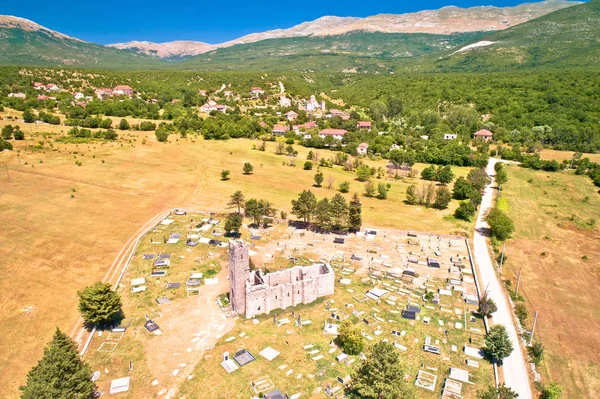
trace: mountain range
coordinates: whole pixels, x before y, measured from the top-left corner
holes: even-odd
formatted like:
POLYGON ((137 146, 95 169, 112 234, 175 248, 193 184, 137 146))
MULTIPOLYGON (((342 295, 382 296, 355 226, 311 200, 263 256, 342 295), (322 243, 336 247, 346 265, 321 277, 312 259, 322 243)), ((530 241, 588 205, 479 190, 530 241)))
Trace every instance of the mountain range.
POLYGON ((353 32, 406 33, 425 33, 443 35, 470 32, 485 32, 502 30, 557 10, 578 4, 572 1, 554 0, 534 3, 526 3, 513 7, 503 7, 483 6, 467 8, 449 6, 436 10, 428 10, 404 14, 382 14, 363 18, 351 17, 324 16, 313 21, 305 22, 287 29, 279 29, 250 34, 224 43, 212 45, 204 42, 182 41, 158 43, 134 41, 125 43, 110 44, 107 46, 122 49, 126 49, 163 58, 167 58, 197 55, 216 49, 229 47, 239 44, 248 44, 270 39, 337 36, 353 32))
POLYGON ((352 72, 391 73, 409 71, 498 71, 542 67, 594 66, 600 64, 600 0, 592 0, 586 3, 553 0, 505 8, 487 7, 460 8, 445 7, 438 10, 398 15, 383 14, 365 18, 343 17, 324 17, 289 28, 248 35, 232 41, 215 45, 191 41, 180 41, 159 44, 141 41, 104 46, 83 41, 49 29, 23 18, 0 16, 0 65, 29 65, 108 69, 160 69, 173 68, 191 70, 270 70, 308 72, 352 72))

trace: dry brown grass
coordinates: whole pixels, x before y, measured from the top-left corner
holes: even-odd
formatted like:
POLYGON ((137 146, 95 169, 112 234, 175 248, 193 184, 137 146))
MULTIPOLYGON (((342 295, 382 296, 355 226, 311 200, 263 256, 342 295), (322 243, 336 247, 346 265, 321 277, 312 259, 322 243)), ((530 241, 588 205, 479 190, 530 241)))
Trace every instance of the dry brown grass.
POLYGON ((597 288, 600 283, 600 237, 597 225, 591 222, 600 220, 600 197, 588 177, 566 173, 538 172, 511 166, 509 170, 509 181, 504 187, 504 198, 508 201, 509 212, 515 223, 516 231, 515 238, 507 243, 506 249, 508 256, 504 274, 514 282, 519 267, 523 267, 520 291, 526 298, 530 314, 527 324, 530 329, 534 311, 540 311, 536 333, 546 348, 546 359, 542 364, 543 382, 558 381, 565 389, 564 398, 595 398, 600 390, 600 306, 598 302, 597 288))

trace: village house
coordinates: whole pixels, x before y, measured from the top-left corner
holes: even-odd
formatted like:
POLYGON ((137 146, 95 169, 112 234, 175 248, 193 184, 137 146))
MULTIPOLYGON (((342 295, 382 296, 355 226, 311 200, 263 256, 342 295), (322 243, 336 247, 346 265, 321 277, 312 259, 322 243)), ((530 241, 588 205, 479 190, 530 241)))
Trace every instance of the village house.
POLYGON ((312 129, 317 127, 317 123, 313 121, 310 121, 303 124, 293 126, 294 131, 298 132, 301 130, 307 130, 312 129))
POLYGON ((40 90, 45 89, 45 85, 39 82, 34 82, 33 84, 33 88, 36 90, 40 90))
POLYGON ((99 98, 101 100, 105 100, 111 97, 113 93, 112 94, 112 89, 106 88, 100 88, 95 91, 97 98, 99 98))
POLYGON ((133 90, 130 86, 126 85, 118 85, 114 87, 113 91, 113 95, 123 95, 130 96, 133 94, 133 90))
POLYGON ((369 145, 367 144, 369 143, 362 143, 358 145, 357 150, 358 155, 363 155, 361 156, 367 155, 369 145))
POLYGON ((282 107, 290 107, 291 105, 291 100, 284 95, 280 97, 279 101, 279 105, 282 107))
POLYGON ((366 130, 371 131, 372 125, 373 124, 369 121, 358 121, 357 124, 357 128, 366 130))
POLYGON ((86 97, 85 96, 83 93, 79 92, 75 92, 73 95, 75 99, 80 100, 86 97))
POLYGON ((445 134, 444 135, 444 140, 455 140, 457 138, 457 134, 453 133, 447 133, 445 134))
POLYGON ((76 102, 75 105, 76 106, 84 108, 86 108, 87 104, 84 102, 82 101, 78 101, 80 102, 76 102))
POLYGON ((25 99, 26 97, 27 96, 23 93, 18 92, 16 93, 9 93, 8 96, 10 98, 18 98, 25 99))
POLYGON ((288 130, 289 132, 289 127, 285 125, 275 125, 272 130, 272 134, 275 136, 280 135, 278 136, 283 136, 288 130))
POLYGON ((58 92, 61 90, 56 84, 50 83, 51 84, 47 84, 45 88, 47 91, 58 92))
POLYGON ((207 90, 199 90, 198 93, 199 94, 203 96, 207 96, 207 90))
POLYGON ((292 110, 290 111, 289 111, 285 114, 288 121, 292 121, 297 119, 298 115, 299 114, 292 110))
POLYGON ((304 105, 304 110, 310 113, 315 112, 313 111, 324 110, 325 108, 325 102, 323 101, 320 103, 317 101, 314 95, 311 95, 309 100, 306 101, 304 105))
POLYGON ((324 129, 319 132, 319 137, 323 138, 324 139, 328 136, 332 136, 333 138, 338 140, 342 140, 343 136, 347 133, 347 131, 343 129, 338 129, 326 128, 328 129, 324 129))
POLYGON ((235 94, 230 90, 225 90, 223 93, 224 96, 228 98, 233 96, 235 94))
POLYGON ((250 96, 251 94, 252 98, 257 98, 261 95, 264 95, 264 89, 263 91, 261 87, 252 87, 250 91, 250 96))
POLYGON ((475 139, 476 138, 481 138, 486 142, 490 140, 493 136, 493 133, 490 131, 486 129, 483 129, 478 131, 474 134, 475 139))
POLYGON ((50 99, 51 98, 45 95, 38 95, 36 99, 40 101, 45 101, 50 99))

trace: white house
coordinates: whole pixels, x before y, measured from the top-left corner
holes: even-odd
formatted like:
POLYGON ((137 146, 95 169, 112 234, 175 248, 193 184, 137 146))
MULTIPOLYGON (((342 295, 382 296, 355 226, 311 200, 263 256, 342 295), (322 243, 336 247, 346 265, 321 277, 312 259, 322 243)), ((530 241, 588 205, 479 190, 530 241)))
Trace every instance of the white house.
POLYGON ((112 96, 112 89, 106 88, 100 88, 96 90, 96 94, 99 99, 104 100, 112 96))
POLYGON ((62 90, 55 84, 51 83, 47 85, 46 86, 46 90, 49 91, 56 92, 62 90))
POLYGON ((113 90, 113 95, 125 95, 130 96, 133 94, 133 90, 130 86, 126 85, 117 85, 113 90))
POLYGON ((299 114, 292 110, 290 111, 289 111, 285 114, 288 121, 292 121, 297 119, 298 115, 299 114))
POLYGON ((488 141, 493 137, 493 133, 490 131, 486 129, 484 129, 477 131, 474 135, 475 138, 481 137, 480 138, 487 142, 488 141))
POLYGON ((85 98, 85 95, 83 93, 79 92, 75 92, 73 95, 75 99, 80 100, 85 98))
POLYGON ((272 130, 272 135, 276 135, 283 136, 289 129, 289 127, 284 125, 275 125, 272 130))
POLYGON ((368 144, 363 142, 364 143, 359 144, 358 148, 357 146, 357 151, 358 155, 367 155, 368 148, 369 146, 368 144))
POLYGON ((444 140, 455 140, 457 138, 457 134, 453 133, 447 133, 445 134, 444 135, 444 140))
POLYGON ((9 92, 8 97, 13 98, 19 98, 23 99, 27 97, 26 96, 24 93, 17 92, 19 93, 10 93, 9 92))
POLYGON ((290 107, 291 105, 291 100, 284 95, 280 97, 279 104, 282 107, 290 107))
POLYGON ((347 133, 347 131, 343 129, 338 129, 326 128, 328 129, 324 129, 319 132, 319 137, 323 138, 323 139, 327 137, 327 136, 331 136, 335 139, 340 140, 342 140, 343 136, 347 133))
POLYGON ((252 87, 250 91, 250 95, 254 98, 258 98, 259 96, 264 94, 264 89, 263 91, 261 87, 252 87))

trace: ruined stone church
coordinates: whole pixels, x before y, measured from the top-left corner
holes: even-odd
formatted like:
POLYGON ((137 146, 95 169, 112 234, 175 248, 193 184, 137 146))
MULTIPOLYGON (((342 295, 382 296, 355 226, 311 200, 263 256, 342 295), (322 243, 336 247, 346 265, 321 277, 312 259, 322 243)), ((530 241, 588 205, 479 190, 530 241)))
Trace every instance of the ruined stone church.
POLYGON ((274 309, 283 309, 300 304, 308 304, 320 297, 333 294, 335 277, 333 270, 330 265, 321 263, 310 266, 298 266, 288 269, 271 273, 264 273, 260 270, 250 270, 250 264, 248 244, 240 240, 230 240, 229 245, 229 275, 230 291, 229 296, 233 312, 239 315, 243 315, 247 318, 251 318, 256 315, 268 313, 274 309))

